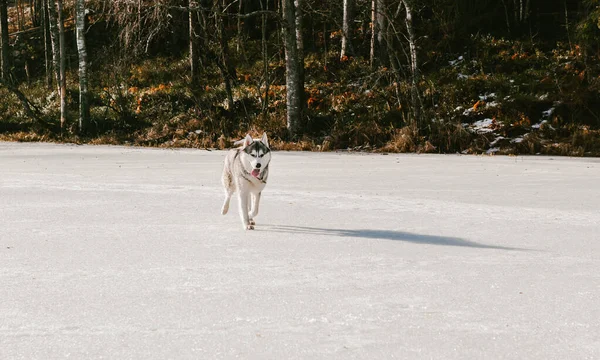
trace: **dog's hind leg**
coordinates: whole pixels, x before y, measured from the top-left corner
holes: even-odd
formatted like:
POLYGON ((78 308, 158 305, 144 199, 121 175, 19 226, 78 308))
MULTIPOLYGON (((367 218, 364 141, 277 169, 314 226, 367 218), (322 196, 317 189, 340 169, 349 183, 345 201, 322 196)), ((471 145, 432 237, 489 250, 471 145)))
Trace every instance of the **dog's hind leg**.
POLYGON ((222 207, 221 214, 224 215, 228 213, 229 207, 231 197, 235 190, 231 172, 226 168, 225 168, 223 172, 222 179, 222 183, 224 187, 225 193, 225 199, 222 207))
POLYGON ((249 215, 250 223, 253 225, 255 225, 254 217, 258 216, 260 198, 262 193, 258 192, 260 193, 253 193, 252 196, 252 201, 251 212, 250 210, 248 217, 249 215))
POLYGON ((226 189, 225 193, 225 199, 222 207, 221 214, 224 215, 228 213, 229 207, 230 202, 233 191, 226 189))

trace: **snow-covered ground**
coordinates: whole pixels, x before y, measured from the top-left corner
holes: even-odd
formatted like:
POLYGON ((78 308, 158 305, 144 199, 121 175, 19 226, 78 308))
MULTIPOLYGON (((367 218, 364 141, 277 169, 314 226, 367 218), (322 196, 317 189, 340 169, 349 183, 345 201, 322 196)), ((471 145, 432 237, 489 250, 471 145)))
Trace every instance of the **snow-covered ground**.
POLYGON ((242 231, 235 200, 227 217, 218 214, 223 198, 219 180, 224 152, 0 143, 0 359, 202 359, 225 358, 277 359, 600 359, 600 160, 538 157, 498 157, 275 152, 255 231, 242 231))

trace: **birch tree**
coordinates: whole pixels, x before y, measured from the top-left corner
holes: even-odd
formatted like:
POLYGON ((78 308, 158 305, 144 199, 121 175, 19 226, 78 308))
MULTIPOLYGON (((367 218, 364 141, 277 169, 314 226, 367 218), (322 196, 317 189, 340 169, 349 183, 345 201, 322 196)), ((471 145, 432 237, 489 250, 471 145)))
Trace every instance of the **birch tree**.
POLYGON ((420 115, 420 107, 418 90, 419 68, 416 47, 416 38, 413 26, 412 4, 410 0, 402 0, 402 3, 405 9, 406 14, 405 21, 407 31, 410 57, 411 75, 411 100, 415 121, 419 121, 420 115))
POLYGON ((302 100, 301 76, 296 28, 296 8, 293 0, 282 0, 283 26, 282 32, 283 32, 285 56, 286 60, 286 94, 287 116, 287 128, 291 135, 295 136, 299 134, 302 114, 302 100))
POLYGON ((47 12, 48 14, 49 30, 51 46, 52 60, 52 67, 54 71, 55 78, 57 86, 58 94, 60 93, 61 76, 60 69, 60 43, 58 29, 58 14, 57 16, 54 0, 46 0, 47 12))
POLYGON ((374 62, 375 58, 375 43, 377 31, 377 0, 371 0, 371 28, 370 51, 370 66, 373 68, 375 64, 374 62))
POLYGON ((66 90, 65 67, 65 60, 64 56, 65 52, 63 19, 62 12, 62 0, 58 0, 56 4, 55 4, 54 0, 47 0, 47 6, 52 47, 52 60, 57 86, 58 93, 60 97, 60 120, 61 130, 62 130, 66 121, 66 90))
POLYGON ((79 132, 82 133, 86 129, 89 122, 90 113, 88 97, 88 75, 87 52, 85 32, 85 23, 86 19, 85 0, 76 0, 76 38, 78 54, 79 78, 79 132))
POLYGON ((342 37, 340 57, 341 60, 348 55, 349 48, 349 44, 351 44, 351 32, 352 16, 351 11, 352 13, 353 0, 343 0, 343 14, 342 33, 342 37))

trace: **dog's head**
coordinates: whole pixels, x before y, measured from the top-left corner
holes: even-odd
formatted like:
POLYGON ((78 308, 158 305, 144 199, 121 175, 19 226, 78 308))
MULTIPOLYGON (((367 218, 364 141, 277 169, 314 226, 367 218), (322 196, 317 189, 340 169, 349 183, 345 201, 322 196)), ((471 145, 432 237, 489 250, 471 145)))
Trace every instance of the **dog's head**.
POLYGON ((244 161, 248 164, 251 169, 251 175, 259 179, 261 174, 268 165, 271 159, 271 153, 268 142, 267 134, 263 133, 262 139, 253 139, 248 133, 243 141, 242 150, 241 154, 244 161))

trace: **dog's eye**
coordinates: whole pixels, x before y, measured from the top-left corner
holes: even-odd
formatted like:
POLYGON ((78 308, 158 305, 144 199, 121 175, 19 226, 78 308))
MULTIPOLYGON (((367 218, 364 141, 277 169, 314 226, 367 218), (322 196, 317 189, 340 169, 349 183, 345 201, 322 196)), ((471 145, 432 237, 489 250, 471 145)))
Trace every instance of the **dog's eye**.
POLYGON ((258 156, 260 157, 258 158, 262 158, 264 155, 264 154, 262 154, 258 156))
POLYGON ((251 154, 252 157, 257 157, 257 155, 255 154, 251 154))

